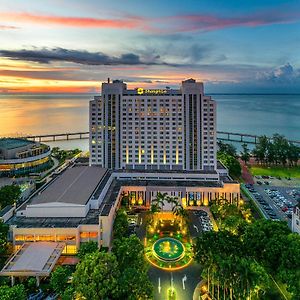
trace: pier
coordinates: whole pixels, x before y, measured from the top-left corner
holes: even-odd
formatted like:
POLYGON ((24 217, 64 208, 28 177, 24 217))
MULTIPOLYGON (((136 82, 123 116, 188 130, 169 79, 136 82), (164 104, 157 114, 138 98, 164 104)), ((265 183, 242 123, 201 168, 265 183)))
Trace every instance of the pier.
MULTIPOLYGON (((71 132, 65 133, 49 134, 35 135, 21 136, 18 138, 23 138, 34 141, 43 142, 64 141, 68 140, 89 139, 89 131, 84 132, 71 132)), ((221 141, 230 142, 252 144, 257 144, 259 139, 259 135, 248 134, 246 133, 241 133, 221 131, 217 131, 217 140, 221 141)), ((300 145, 300 141, 293 140, 288 141, 294 144, 300 145)), ((268 139, 272 140, 272 137, 268 137, 268 139)))

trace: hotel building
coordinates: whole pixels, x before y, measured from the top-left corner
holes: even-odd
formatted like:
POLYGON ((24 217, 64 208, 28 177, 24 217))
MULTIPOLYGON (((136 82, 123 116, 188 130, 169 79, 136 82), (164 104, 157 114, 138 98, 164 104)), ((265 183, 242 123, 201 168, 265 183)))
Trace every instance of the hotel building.
MULTIPOLYGON (((48 249, 49 253, 59 248, 59 253, 74 255, 82 243, 93 240, 100 246, 111 247, 112 227, 116 211, 120 208, 122 197, 128 196, 130 206, 141 209, 148 209, 159 191, 177 197, 186 209, 197 209, 213 200, 223 198, 229 202, 238 204, 240 199, 240 184, 229 177, 227 169, 216 160, 216 103, 209 97, 204 95, 202 83, 190 79, 182 82, 180 89, 140 89, 128 90, 125 83, 118 81, 103 83, 101 96, 97 96, 90 102, 90 160, 78 159, 69 167, 59 173, 49 182, 29 198, 24 204, 17 208, 15 215, 7 221, 11 229, 10 233, 16 252, 15 256, 5 267, 0 274, 4 276, 25 273, 21 265, 17 271, 11 271, 11 267, 22 253, 31 249, 37 253, 36 247, 32 248, 31 243, 39 242, 40 246, 48 249)), ((170 207, 166 204, 163 209, 169 211, 170 207)))
POLYGON ((90 165, 97 165, 110 169, 165 170, 216 170, 216 104, 210 97, 204 95, 203 83, 190 79, 182 82, 180 89, 149 89, 139 88, 130 90, 122 81, 116 80, 102 84, 102 96, 96 96, 90 104, 90 165))

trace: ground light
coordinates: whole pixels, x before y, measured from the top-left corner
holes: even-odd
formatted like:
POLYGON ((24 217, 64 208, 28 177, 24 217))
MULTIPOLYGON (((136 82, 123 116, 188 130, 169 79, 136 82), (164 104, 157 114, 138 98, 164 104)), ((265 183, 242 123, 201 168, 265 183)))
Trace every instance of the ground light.
POLYGON ((173 287, 169 287, 171 288, 168 288, 167 293, 167 299, 170 300, 176 300, 176 292, 174 288, 173 287))

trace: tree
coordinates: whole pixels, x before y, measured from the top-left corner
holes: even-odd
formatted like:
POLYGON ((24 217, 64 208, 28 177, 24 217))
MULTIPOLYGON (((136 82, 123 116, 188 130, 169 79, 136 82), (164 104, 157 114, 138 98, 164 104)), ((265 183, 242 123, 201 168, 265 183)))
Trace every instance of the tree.
POLYGON ((228 169, 230 176, 235 177, 240 177, 241 175, 241 167, 239 161, 234 157, 228 154, 220 152, 218 152, 218 158, 228 169))
POLYGON ((118 281, 120 276, 118 265, 116 258, 113 254, 101 252, 94 252, 86 255, 82 261, 77 265, 75 273, 73 275, 73 285, 75 289, 77 296, 81 297, 85 297, 86 299, 93 300, 117 298, 119 293, 118 281))
POLYGON ((7 238, 8 233, 9 229, 9 226, 5 224, 0 220, 0 257, 6 254, 8 245, 7 238))
POLYGON ((255 147, 253 151, 253 155, 255 156, 257 161, 261 163, 266 161, 265 160, 267 151, 268 139, 265 135, 258 137, 258 142, 255 147))
POLYGON ((127 208, 127 206, 128 208, 130 204, 129 203, 129 195, 124 193, 124 191, 121 196, 122 197, 121 200, 121 205, 127 208))
POLYGON ((215 232, 210 232, 204 233, 198 237, 194 246, 195 260, 202 264, 204 268, 202 275, 207 281, 209 291, 213 296, 213 298, 222 299, 246 299, 255 293, 258 293, 258 287, 263 290, 268 286, 268 276, 263 267, 252 258, 245 255, 246 254, 243 243, 239 236, 234 235, 228 231, 221 231, 215 232))
POLYGON ((288 235, 285 241, 286 242, 285 246, 282 250, 280 257, 279 255, 280 263, 278 270, 278 274, 280 279, 287 284, 288 288, 286 289, 293 294, 293 299, 300 299, 300 235, 292 233, 288 235))
POLYGON ((144 253, 144 248, 139 238, 135 235, 131 235, 130 237, 123 237, 120 239, 115 239, 113 244, 112 253, 116 256, 120 270, 123 270, 129 266, 143 271, 148 269, 148 265, 145 260, 144 253))
POLYGON ((272 270, 276 270, 280 263, 279 257, 281 257, 282 249, 286 247, 286 238, 290 231, 286 223, 284 222, 275 222, 268 220, 258 220, 247 227, 243 236, 243 240, 249 256, 251 256, 261 263, 272 272, 272 270))
POLYGON ((287 140, 283 135, 275 134, 274 133, 272 140, 273 138, 273 143, 275 155, 275 159, 276 163, 280 163, 283 165, 285 165, 287 161, 287 154, 289 145, 287 140))
POLYGON ((289 145, 287 153, 287 157, 289 161, 290 165, 291 166, 295 165, 297 166, 298 161, 300 158, 300 147, 293 144, 294 143, 289 143, 289 145))
POLYGON ((68 286, 64 291, 61 296, 61 300, 72 300, 76 297, 73 296, 75 295, 75 291, 73 286, 68 286))
POLYGON ((152 200, 152 202, 153 204, 158 206, 161 210, 162 209, 165 203, 168 199, 168 194, 166 193, 162 193, 158 192, 156 196, 157 197, 152 200))
POLYGON ((1 209, 7 206, 7 205, 11 205, 18 201, 19 198, 21 194, 21 190, 19 186, 15 185, 7 185, 0 188, 0 207, 1 209))
POLYGON ((242 145, 243 151, 241 152, 241 156, 242 162, 243 160, 246 165, 248 161, 249 163, 250 157, 250 153, 248 147, 249 146, 245 143, 243 144, 242 145))
POLYGON ((87 254, 89 254, 99 250, 98 245, 98 243, 93 241, 89 241, 89 242, 82 243, 80 246, 80 248, 77 254, 77 256, 81 259, 87 254))
POLYGON ((121 299, 130 299, 134 300, 138 299, 142 300, 147 299, 153 299, 153 286, 146 272, 140 272, 140 269, 130 267, 125 269, 122 273, 120 280, 120 290, 122 295, 121 299))
POLYGON ((217 142, 218 148, 218 152, 220 153, 224 153, 234 157, 237 157, 237 152, 236 147, 232 144, 227 144, 221 141, 219 141, 217 142))
POLYGON ((15 299, 22 300, 26 300, 27 298, 26 292, 24 287, 21 283, 20 285, 16 285, 12 287, 6 286, 7 285, 1 286, 0 287, 0 299, 3 300, 17 300, 15 299))
POLYGON ((68 282, 70 275, 71 277, 72 272, 69 267, 65 267, 59 266, 51 273, 50 284, 54 291, 58 293, 60 295, 62 295, 68 286, 68 282))
POLYGON ((122 209, 119 209, 117 212, 114 222, 113 228, 114 236, 115 239, 119 239, 123 237, 128 235, 128 221, 126 211, 122 209))
POLYGON ((149 279, 148 274, 148 264, 145 259, 144 251, 144 247, 139 238, 135 235, 131 235, 131 236, 127 238, 125 237, 115 240, 113 245, 112 252, 117 258, 118 264, 121 274, 119 282, 121 295, 119 295, 121 299, 151 299, 153 292, 153 288, 152 284, 149 279))

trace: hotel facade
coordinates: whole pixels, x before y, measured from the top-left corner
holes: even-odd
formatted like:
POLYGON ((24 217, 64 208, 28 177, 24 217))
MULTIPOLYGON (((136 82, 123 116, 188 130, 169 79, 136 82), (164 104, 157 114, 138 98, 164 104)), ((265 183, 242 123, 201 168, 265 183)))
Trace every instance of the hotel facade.
POLYGON ((203 83, 190 79, 182 82, 180 89, 148 89, 140 88, 129 90, 123 81, 116 80, 102 84, 102 96, 96 96, 90 104, 90 165, 97 165, 110 169, 183 170, 216 170, 216 105, 210 96, 204 96, 203 83))

